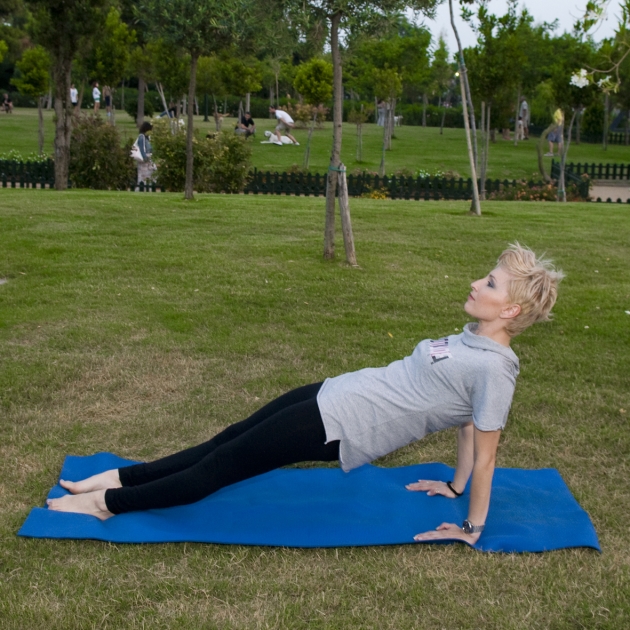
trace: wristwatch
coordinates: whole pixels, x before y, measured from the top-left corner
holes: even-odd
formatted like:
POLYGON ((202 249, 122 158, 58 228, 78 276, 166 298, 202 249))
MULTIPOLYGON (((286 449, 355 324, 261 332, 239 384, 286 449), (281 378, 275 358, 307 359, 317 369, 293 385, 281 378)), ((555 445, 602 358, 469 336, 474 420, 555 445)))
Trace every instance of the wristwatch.
POLYGON ((484 529, 486 525, 474 525, 468 520, 464 520, 462 527, 464 533, 468 534, 481 533, 484 529))

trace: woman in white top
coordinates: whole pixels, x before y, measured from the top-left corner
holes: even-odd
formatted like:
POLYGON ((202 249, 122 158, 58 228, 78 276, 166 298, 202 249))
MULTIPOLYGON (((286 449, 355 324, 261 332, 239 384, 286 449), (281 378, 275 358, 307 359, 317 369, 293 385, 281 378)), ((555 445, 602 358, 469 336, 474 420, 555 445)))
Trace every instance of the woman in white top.
POLYGON ((153 462, 111 470, 78 482, 59 481, 72 494, 48 501, 49 509, 90 514, 101 519, 129 511, 169 507, 195 502, 223 487, 279 467, 304 461, 339 461, 345 471, 388 453, 429 433, 455 426, 459 427, 457 437, 457 467, 453 480, 421 480, 407 484, 407 489, 456 500, 465 492, 471 476, 468 517, 463 524, 443 523, 435 530, 415 535, 415 540, 460 539, 474 545, 483 530, 488 510, 497 449, 501 433, 507 419, 518 369, 518 359, 509 346, 512 338, 534 323, 547 320, 557 297, 557 285, 564 274, 516 243, 502 253, 495 268, 484 278, 473 282, 464 310, 479 323, 467 325, 463 333, 436 340, 423 340, 410 356, 382 368, 367 368, 293 390, 264 406, 247 419, 230 426, 209 441, 153 462))
POLYGON ((100 108, 100 104, 101 92, 98 86, 99 84, 95 81, 93 88, 92 94, 94 103, 94 113, 98 112, 100 108))

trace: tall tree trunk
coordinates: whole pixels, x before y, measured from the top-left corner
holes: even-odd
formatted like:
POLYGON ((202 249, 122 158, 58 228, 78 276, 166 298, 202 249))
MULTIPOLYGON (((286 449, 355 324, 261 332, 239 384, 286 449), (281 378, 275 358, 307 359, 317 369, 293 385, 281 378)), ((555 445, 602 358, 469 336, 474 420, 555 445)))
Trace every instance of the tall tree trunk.
POLYGON ((538 165, 539 171, 545 182, 550 182, 551 180, 550 176, 546 172, 544 165, 543 154, 547 136, 556 126, 556 122, 553 122, 543 131, 537 143, 537 151, 538 165))
POLYGON ((563 145, 563 149, 561 157, 560 168, 560 173, 558 187, 558 201, 567 202, 566 190, 565 173, 566 159, 571 140, 572 130, 575 118, 578 110, 574 110, 570 122, 566 141, 563 145))
POLYGON ((481 159, 481 167, 479 175, 479 199, 484 202, 486 198, 486 178, 484 168, 483 168, 486 161, 486 145, 485 141, 486 133, 486 103, 481 100, 481 149, 479 156, 481 159))
POLYGON ((581 129, 582 111, 580 110, 576 118, 576 143, 578 146, 581 142, 581 129))
POLYGON ((56 190, 66 190, 68 185, 70 149, 73 114, 70 98, 71 72, 72 59, 65 59, 61 53, 54 61, 52 70, 55 93, 54 105, 56 126, 54 145, 55 186, 56 190))
POLYGON ((487 174, 489 159, 489 149, 490 145, 489 138, 490 140, 491 117, 491 103, 489 103, 487 108, 486 119, 485 141, 486 145, 485 150, 485 159, 483 169, 483 174, 484 180, 487 176, 487 174))
MULTIPOLYGON (((478 190, 476 160, 476 149, 473 149, 473 139, 471 135, 470 123, 468 115, 467 100, 467 93, 469 90, 467 76, 467 70, 465 65, 461 43, 455 24, 452 4, 454 0, 449 0, 449 6, 451 23, 458 45, 459 54, 460 84, 464 120, 471 173, 473 192, 473 210, 476 215, 481 216, 481 209, 478 190)), ((474 116, 472 116, 472 121, 474 125, 474 116)), ((476 132, 475 134, 475 146, 476 144, 476 132)))
POLYGON ((603 142, 603 150, 607 150, 608 143, 609 115, 609 95, 607 92, 605 95, 604 117, 603 142))
POLYGON ((85 84, 82 80, 78 96, 77 107, 77 114, 80 113, 81 108, 84 95, 84 92, 85 84))
POLYGON ((314 107, 313 117, 309 131, 305 153, 303 161, 303 167, 306 171, 309 168, 310 152, 311 141, 313 132, 316 122, 317 115, 317 111, 314 107))
MULTIPOLYGON (((516 103, 515 115, 514 140, 514 146, 518 145, 519 121, 520 105, 521 93, 521 89, 519 85, 516 103)), ((524 127, 525 121, 523 121, 523 129, 524 127)))
POLYGON ((165 113, 168 113, 168 107, 167 102, 165 98, 165 95, 162 84, 160 82, 156 82, 156 88, 160 96, 164 110, 165 113))
POLYGON ((246 94, 245 107, 245 111, 249 112, 251 108, 250 109, 251 97, 251 93, 249 92, 247 93, 246 94))
POLYGON ((221 127, 221 119, 218 110, 217 102, 214 93, 212 96, 213 98, 214 112, 213 114, 215 122, 215 128, 217 132, 220 131, 221 127))
POLYGON ((197 70, 198 54, 195 53, 191 55, 191 70, 188 97, 187 106, 187 116, 188 120, 187 127, 186 150, 186 169, 185 192, 185 200, 191 200, 194 198, 193 165, 193 138, 194 116, 194 103, 196 87, 196 74, 197 70))
POLYGON ((144 77, 138 77, 138 106, 136 110, 136 124, 140 127, 144 121, 144 77))
POLYGON ((40 156, 43 155, 44 149, 44 131, 43 108, 43 97, 39 96, 37 100, 38 104, 38 145, 39 149, 38 153, 40 156))
POLYGON ((357 263, 353 235, 349 205, 347 184, 346 175, 346 169, 344 164, 340 164, 339 181, 339 204, 343 237, 347 263, 356 267, 357 263))
POLYGON ((330 39, 333 64, 333 140, 327 180, 325 228, 324 243, 324 259, 334 259, 335 251, 335 198, 338 180, 338 174, 340 162, 340 155, 342 140, 342 118, 343 96, 342 72, 338 36, 339 25, 342 15, 339 11, 332 14, 331 21, 330 39))
POLYGON ((382 151, 381 160, 379 168, 379 176, 384 178, 385 174, 385 150, 386 152, 388 137, 387 139, 388 129, 388 123, 385 118, 383 126, 383 132, 382 151))
POLYGON ((426 112, 427 108, 428 100, 426 93, 423 93, 422 98, 423 105, 422 120, 422 127, 426 127, 426 112))
POLYGON ((53 106, 53 87, 51 86, 48 93, 47 100, 46 108, 47 110, 51 110, 53 106))

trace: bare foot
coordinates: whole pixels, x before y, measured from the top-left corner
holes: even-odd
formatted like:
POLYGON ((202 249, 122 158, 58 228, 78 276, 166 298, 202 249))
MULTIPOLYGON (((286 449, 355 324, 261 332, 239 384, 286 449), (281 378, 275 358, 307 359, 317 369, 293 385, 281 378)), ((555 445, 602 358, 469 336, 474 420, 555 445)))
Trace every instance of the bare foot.
POLYGON ((105 490, 100 490, 93 492, 89 492, 77 495, 68 495, 55 499, 50 499, 46 501, 49 509, 54 511, 78 513, 86 514, 94 516, 102 520, 106 520, 114 515, 108 511, 104 498, 105 494, 105 490))
POLYGON ((61 480, 58 482, 63 488, 74 494, 79 494, 122 487, 117 469, 112 469, 77 482, 61 480))

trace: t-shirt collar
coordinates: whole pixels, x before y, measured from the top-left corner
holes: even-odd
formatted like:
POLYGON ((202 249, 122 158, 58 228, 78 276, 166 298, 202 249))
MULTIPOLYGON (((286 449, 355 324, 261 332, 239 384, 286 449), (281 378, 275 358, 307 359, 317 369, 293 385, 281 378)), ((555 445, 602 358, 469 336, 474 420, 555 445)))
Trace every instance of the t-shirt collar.
POLYGON ((462 340, 464 344, 470 347, 497 352, 514 363, 517 368, 519 367, 519 359, 512 349, 501 344, 487 337, 476 334, 478 323, 467 323, 464 328, 462 340))

